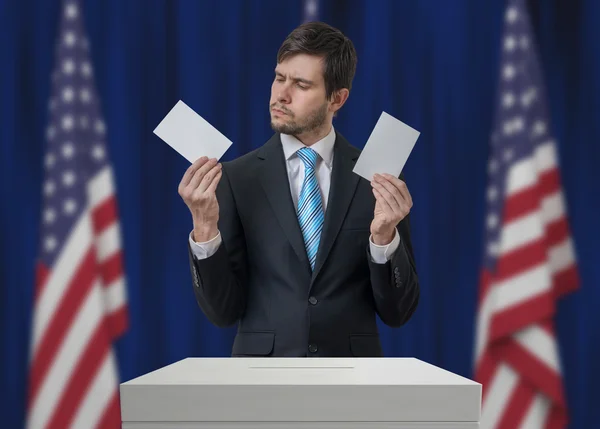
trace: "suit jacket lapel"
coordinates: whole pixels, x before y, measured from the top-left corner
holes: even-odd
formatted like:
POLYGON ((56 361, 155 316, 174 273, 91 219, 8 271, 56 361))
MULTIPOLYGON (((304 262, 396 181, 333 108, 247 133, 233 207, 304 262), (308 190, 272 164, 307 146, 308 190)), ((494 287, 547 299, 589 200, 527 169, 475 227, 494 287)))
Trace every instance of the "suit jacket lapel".
POLYGON ((360 153, 360 151, 349 144, 346 139, 336 132, 336 138, 330 188, 326 214, 314 271, 312 276, 311 287, 323 266, 328 256, 345 217, 359 181, 359 176, 352 171, 360 153))
POLYGON ((307 255, 302 234, 298 221, 293 201, 291 196, 287 170, 283 151, 279 134, 275 134, 258 152, 258 158, 265 160, 260 175, 260 180, 272 208, 282 228, 300 261, 310 273, 311 268, 307 255))

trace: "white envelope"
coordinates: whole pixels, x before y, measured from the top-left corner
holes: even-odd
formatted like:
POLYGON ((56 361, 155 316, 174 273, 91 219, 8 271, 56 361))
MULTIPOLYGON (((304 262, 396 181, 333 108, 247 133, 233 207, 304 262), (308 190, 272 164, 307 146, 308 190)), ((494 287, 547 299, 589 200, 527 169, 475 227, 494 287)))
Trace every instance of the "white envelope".
POLYGON ((233 143, 180 99, 177 103, 154 130, 155 134, 168 144, 191 163, 203 156, 219 160, 233 143))
POLYGON ((420 134, 420 132, 407 125, 383 111, 367 142, 353 170, 353 172, 361 176, 370 182, 376 173, 380 174, 387 173, 397 177, 399 176, 420 134))

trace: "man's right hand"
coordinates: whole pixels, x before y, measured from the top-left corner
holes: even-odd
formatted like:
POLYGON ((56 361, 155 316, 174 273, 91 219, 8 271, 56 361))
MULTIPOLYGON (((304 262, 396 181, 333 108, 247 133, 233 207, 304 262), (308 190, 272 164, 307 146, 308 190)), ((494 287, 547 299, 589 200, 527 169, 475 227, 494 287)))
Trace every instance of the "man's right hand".
POLYGON ((209 160, 207 157, 202 157, 194 162, 188 169, 184 175, 177 190, 192 214, 194 227, 193 236, 194 241, 199 242, 203 242, 210 241, 218 235, 219 206, 216 196, 216 188, 222 175, 222 166, 214 158, 209 160))

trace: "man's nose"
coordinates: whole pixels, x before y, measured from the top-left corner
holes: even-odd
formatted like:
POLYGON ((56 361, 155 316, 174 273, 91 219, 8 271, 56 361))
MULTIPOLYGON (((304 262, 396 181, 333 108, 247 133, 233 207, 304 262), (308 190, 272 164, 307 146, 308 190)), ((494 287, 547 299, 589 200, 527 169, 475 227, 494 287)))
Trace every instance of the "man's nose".
POLYGON ((291 98, 290 97, 289 91, 287 86, 283 86, 285 87, 281 88, 278 94, 277 98, 278 102, 285 103, 289 103, 291 98))

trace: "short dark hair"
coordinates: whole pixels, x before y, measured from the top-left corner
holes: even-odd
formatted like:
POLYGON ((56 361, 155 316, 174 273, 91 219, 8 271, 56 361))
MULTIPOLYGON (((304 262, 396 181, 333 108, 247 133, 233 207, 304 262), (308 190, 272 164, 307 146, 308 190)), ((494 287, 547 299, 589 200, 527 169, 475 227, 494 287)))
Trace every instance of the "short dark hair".
POLYGON ((288 35, 282 44, 277 55, 277 62, 280 63, 286 59, 297 54, 304 54, 322 56, 324 61, 324 76, 326 96, 329 100, 334 92, 343 88, 351 89, 353 79, 356 69, 357 57, 353 42, 339 30, 323 22, 309 22, 299 26, 288 35))

